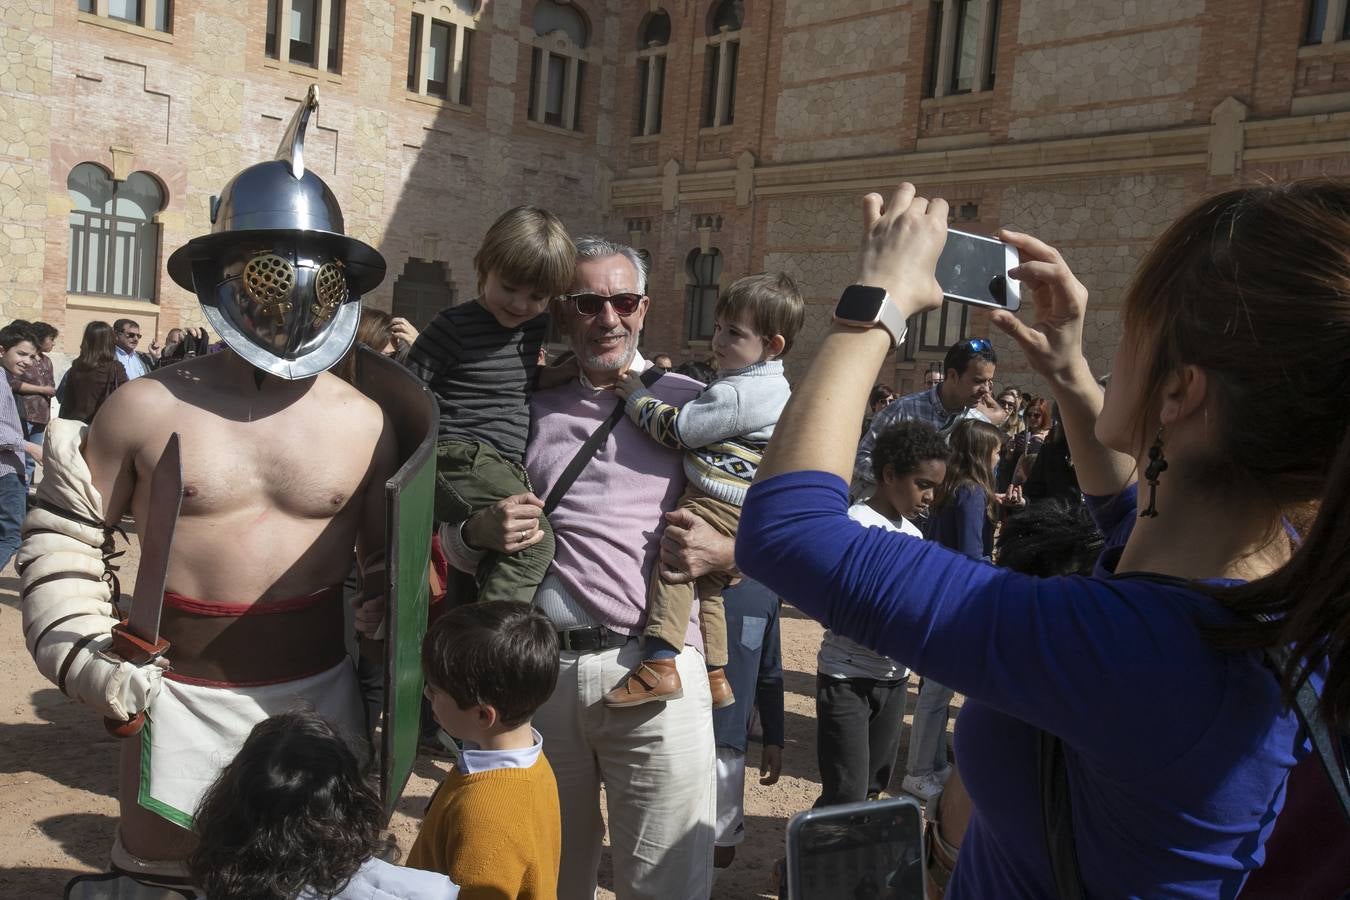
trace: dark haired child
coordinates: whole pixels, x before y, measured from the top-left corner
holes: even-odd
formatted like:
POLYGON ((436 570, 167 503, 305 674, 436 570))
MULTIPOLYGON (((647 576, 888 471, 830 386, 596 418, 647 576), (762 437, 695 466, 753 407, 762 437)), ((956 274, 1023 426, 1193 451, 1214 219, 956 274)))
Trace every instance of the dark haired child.
POLYGON ((447 874, 460 886, 462 900, 510 897, 530 900, 555 897, 561 854, 560 806, 554 774, 542 752, 542 739, 531 723, 533 715, 552 693, 558 676, 559 646, 552 622, 532 607, 511 601, 484 601, 447 611, 430 626, 423 644, 422 663, 434 715, 443 730, 464 743, 460 758, 432 797, 406 864, 447 874))
MULTIPOLYGON (((663 446, 686 451, 684 468, 688 481, 678 506, 706 522, 723 535, 734 537, 746 491, 791 392, 781 362, 805 320, 804 303, 795 281, 785 273, 765 273, 737 279, 716 302, 713 344, 718 378, 698 397, 679 408, 661 402, 643 386, 637 373, 627 372, 616 385, 631 419, 663 446)), ((724 709, 736 701, 723 669, 728 661, 727 632, 721 592, 732 580, 726 573, 710 573, 692 583, 670 584, 655 572, 649 586, 642 662, 603 698, 610 707, 631 707, 651 702, 677 699, 684 695, 675 660, 688 632, 693 604, 697 597, 713 708, 724 709)))
POLYGON ((310 711, 277 715, 259 722, 204 796, 194 817, 199 843, 188 862, 193 884, 212 900, 358 900, 375 897, 415 900, 452 900, 458 895, 455 885, 443 875, 394 866, 379 859, 383 814, 381 800, 361 777, 356 756, 325 720, 310 711))
MULTIPOLYGON (((817 755, 822 787, 816 807, 874 798, 888 787, 898 752, 906 701, 909 670, 897 663, 827 629, 818 654, 816 706, 817 714, 817 755)), ((872 455, 876 492, 868 501, 852 505, 847 514, 862 525, 922 536, 910 519, 925 513, 946 475, 949 446, 932 426, 916 421, 903 421, 879 433, 872 455)))

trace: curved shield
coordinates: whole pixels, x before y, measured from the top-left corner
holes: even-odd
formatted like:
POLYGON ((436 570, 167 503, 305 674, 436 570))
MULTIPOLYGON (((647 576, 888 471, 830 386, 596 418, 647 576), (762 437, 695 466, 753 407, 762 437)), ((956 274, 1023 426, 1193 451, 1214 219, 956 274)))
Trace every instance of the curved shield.
POLYGON ((430 549, 432 533, 435 460, 438 408, 429 389, 401 365, 362 345, 356 356, 356 387, 379 404, 394 425, 401 465, 385 486, 388 547, 385 591, 388 600, 385 627, 385 704, 382 722, 380 773, 382 798, 388 820, 410 774, 417 751, 423 690, 420 656, 428 618, 430 549))

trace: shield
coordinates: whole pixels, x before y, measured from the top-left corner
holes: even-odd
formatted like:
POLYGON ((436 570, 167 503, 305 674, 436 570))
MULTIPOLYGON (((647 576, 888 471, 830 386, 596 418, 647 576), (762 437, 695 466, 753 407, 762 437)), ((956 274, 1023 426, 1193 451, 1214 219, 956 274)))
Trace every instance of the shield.
POLYGON ((420 654, 428 617, 430 546, 433 524, 433 505, 438 407, 429 389, 401 365, 362 345, 356 355, 356 387, 379 404, 395 428, 400 466, 385 486, 387 541, 384 706, 382 722, 380 771, 382 800, 388 820, 411 772, 417 751, 423 690, 420 654))

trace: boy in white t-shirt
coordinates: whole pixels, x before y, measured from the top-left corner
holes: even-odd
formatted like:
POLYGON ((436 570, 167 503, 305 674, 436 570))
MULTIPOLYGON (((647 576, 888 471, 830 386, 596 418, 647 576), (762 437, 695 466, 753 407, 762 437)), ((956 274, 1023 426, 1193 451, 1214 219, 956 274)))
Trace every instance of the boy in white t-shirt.
MULTIPOLYGON (((819 649, 817 684, 817 752, 822 788, 816 807, 875 798, 887 788, 894 768, 902 729, 909 671, 899 664, 828 630, 819 649)), ((949 449, 944 439, 928 424, 911 420, 896 424, 879 434, 871 457, 877 492, 868 500, 851 506, 848 515, 865 526, 904 532, 920 539, 922 535, 910 519, 926 514, 936 488, 944 481, 949 449)))

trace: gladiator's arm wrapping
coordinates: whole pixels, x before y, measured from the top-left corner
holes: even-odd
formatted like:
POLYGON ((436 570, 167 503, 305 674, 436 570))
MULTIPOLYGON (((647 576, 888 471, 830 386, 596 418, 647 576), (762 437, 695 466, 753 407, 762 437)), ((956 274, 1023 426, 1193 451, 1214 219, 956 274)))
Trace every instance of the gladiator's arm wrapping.
POLYGON ((163 670, 157 665, 138 666, 110 655, 111 627, 119 622, 111 585, 104 579, 108 569, 103 552, 107 531, 94 523, 103 522, 102 498, 92 484, 92 477, 80 450, 88 427, 76 421, 53 419, 47 434, 43 479, 36 493, 41 504, 29 513, 23 525, 23 541, 16 559, 20 577, 25 642, 41 673, 68 695, 108 718, 125 721, 148 707, 159 691, 163 670))

